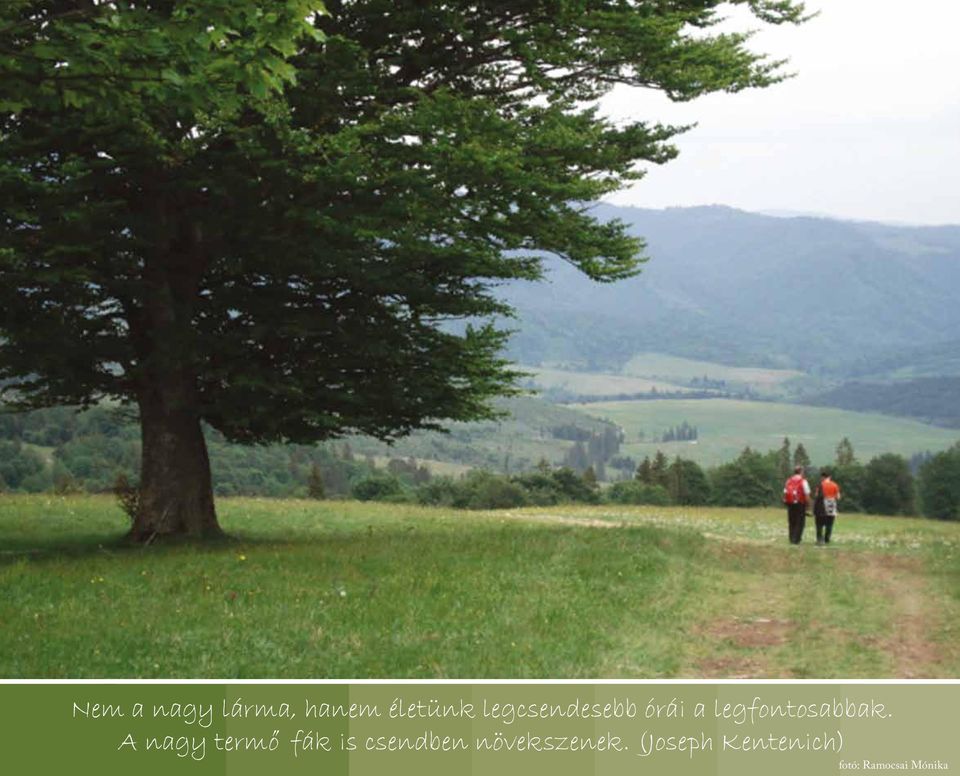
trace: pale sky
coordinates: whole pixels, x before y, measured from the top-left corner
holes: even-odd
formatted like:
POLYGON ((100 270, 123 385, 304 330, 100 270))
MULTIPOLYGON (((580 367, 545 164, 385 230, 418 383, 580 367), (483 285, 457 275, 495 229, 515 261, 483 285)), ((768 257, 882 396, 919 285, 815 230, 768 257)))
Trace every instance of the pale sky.
MULTIPOLYGON (((720 204, 751 211, 796 211, 844 218, 916 224, 960 224, 960 4, 960 0, 809 0, 807 6, 821 15, 799 27, 764 28, 754 39, 753 49, 791 60, 786 69, 797 74, 795 78, 767 89, 709 96, 676 106, 658 94, 621 89, 604 100, 604 110, 614 119, 631 116, 662 123, 699 123, 676 140, 681 156, 663 167, 652 166, 635 188, 609 198, 618 204, 652 208, 720 204)), ((754 19, 750 28, 762 26, 754 19)))

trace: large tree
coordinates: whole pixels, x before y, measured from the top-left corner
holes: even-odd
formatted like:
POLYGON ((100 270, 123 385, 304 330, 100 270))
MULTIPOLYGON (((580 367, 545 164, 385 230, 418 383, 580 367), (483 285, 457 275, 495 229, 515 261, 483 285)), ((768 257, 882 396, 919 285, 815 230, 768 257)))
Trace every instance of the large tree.
POLYGON ((218 534, 202 423, 239 442, 314 441, 354 432, 389 438, 442 421, 489 416, 488 398, 509 389, 514 374, 498 354, 505 335, 489 322, 507 311, 494 295, 498 282, 540 278, 543 251, 561 256, 598 281, 613 281, 637 273, 642 246, 618 225, 594 222, 587 204, 641 176, 638 163, 663 163, 675 155, 670 139, 683 128, 641 122, 614 125, 597 112, 596 101, 617 84, 661 90, 674 100, 768 85, 782 79, 781 65, 749 50, 749 34, 717 31, 724 10, 741 5, 765 23, 799 22, 803 4, 779 0, 525 0, 459 3, 410 0, 165 0, 6 0, 0 7, 0 373, 18 406, 87 405, 109 398, 137 406, 142 429, 141 500, 131 536, 218 534))

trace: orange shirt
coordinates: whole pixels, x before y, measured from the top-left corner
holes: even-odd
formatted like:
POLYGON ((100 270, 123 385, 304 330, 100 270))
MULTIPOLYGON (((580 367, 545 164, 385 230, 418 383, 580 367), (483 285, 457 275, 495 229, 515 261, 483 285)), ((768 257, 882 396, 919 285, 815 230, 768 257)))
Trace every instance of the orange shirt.
POLYGON ((838 485, 830 479, 824 479, 821 483, 820 487, 824 498, 837 499, 840 497, 840 490, 838 485))

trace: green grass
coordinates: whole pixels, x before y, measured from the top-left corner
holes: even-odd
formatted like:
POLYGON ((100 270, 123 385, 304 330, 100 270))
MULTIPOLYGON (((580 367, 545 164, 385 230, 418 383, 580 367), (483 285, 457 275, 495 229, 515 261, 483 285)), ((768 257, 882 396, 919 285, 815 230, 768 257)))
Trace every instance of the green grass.
POLYGON ((747 446, 762 452, 778 448, 785 436, 795 445, 801 441, 815 463, 834 461, 836 444, 845 436, 850 439, 860 460, 866 461, 881 453, 891 452, 909 456, 917 452, 944 450, 960 439, 960 431, 929 426, 920 422, 880 415, 773 402, 752 402, 718 399, 694 400, 673 400, 596 403, 574 406, 582 411, 614 422, 624 428, 626 437, 620 453, 637 458, 654 454, 659 449, 671 456, 677 455, 694 460, 703 465, 714 465, 732 460, 747 446), (664 443, 640 440, 640 432, 649 440, 684 421, 698 428, 698 443, 680 442, 664 443))
MULTIPOLYGON (((3 676, 144 677, 352 677, 591 676, 624 627, 642 632, 666 610, 682 610, 696 583, 695 563, 702 540, 692 532, 674 532, 667 547, 659 530, 641 525, 628 531, 591 531, 384 505, 236 500, 221 502, 222 522, 235 539, 222 545, 121 549, 114 545, 124 525, 108 498, 0 498, 2 540, 0 670, 3 676), (654 591, 665 576, 676 576, 675 598, 653 602, 654 591)), ((677 655, 658 639, 649 649, 648 675, 670 675, 678 669, 677 655)))
POLYGON ((779 510, 670 509, 589 507, 470 513, 365 503, 225 499, 220 502, 221 521, 233 538, 219 544, 124 548, 116 543, 125 528, 123 517, 107 497, 4 496, 0 506, 0 677, 427 678, 762 676, 817 677, 960 676, 956 621, 960 623, 960 525, 927 521, 842 515, 832 548, 786 546, 784 517, 779 510))

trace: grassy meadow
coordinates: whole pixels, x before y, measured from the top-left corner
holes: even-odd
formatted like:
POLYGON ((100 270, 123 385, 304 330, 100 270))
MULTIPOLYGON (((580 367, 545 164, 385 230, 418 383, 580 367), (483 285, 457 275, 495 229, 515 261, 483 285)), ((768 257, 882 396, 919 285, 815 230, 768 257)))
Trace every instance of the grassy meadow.
POLYGON ((845 436, 852 441, 858 458, 864 462, 881 453, 897 453, 908 457, 917 452, 943 450, 960 440, 960 430, 936 427, 916 421, 882 415, 783 403, 708 399, 701 400, 672 399, 653 401, 629 401, 594 403, 571 406, 584 412, 616 423, 625 430, 625 440, 620 453, 639 459, 646 455, 653 456, 659 448, 669 456, 679 455, 708 466, 731 461, 747 446, 761 452, 778 448, 784 437, 789 437, 793 445, 802 442, 814 463, 834 461, 837 443, 845 436), (699 430, 697 443, 683 442, 662 443, 653 440, 671 427, 679 425, 685 421, 699 430))
POLYGON ((693 390, 687 386, 643 377, 635 377, 619 374, 588 372, 580 372, 542 367, 521 367, 530 377, 531 382, 541 390, 562 390, 583 396, 610 397, 625 394, 633 394, 648 393, 654 390, 669 393, 687 393, 693 390))
POLYGON ((784 515, 778 510, 571 507, 478 513, 367 503, 223 499, 219 504, 222 523, 232 538, 218 544, 130 548, 119 545, 125 519, 109 497, 7 496, 0 497, 0 669, 1 677, 421 678, 650 677, 960 677, 960 525, 919 520, 841 515, 831 547, 805 545, 787 546, 784 515))

